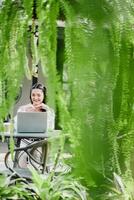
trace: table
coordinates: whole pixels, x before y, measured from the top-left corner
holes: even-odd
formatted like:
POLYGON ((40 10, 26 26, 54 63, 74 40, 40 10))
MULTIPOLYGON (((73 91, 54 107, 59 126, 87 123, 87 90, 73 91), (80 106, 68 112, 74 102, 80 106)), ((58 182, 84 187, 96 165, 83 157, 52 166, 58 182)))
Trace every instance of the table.
POLYGON ((36 139, 40 138, 44 138, 53 137, 51 136, 56 135, 60 133, 60 130, 51 130, 53 131, 49 131, 44 133, 19 133, 15 132, 12 134, 9 132, 0 133, 0 136, 3 136, 4 134, 5 138, 8 138, 12 136, 12 137, 17 138, 28 138, 26 139, 31 138, 38 138, 36 139))
POLYGON ((61 130, 50 130, 52 131, 48 131, 44 133, 19 133, 15 132, 12 134, 9 132, 0 133, 1 138, 3 135, 5 138, 9 138, 12 137, 16 139, 17 139, 17 141, 16 146, 19 147, 20 147, 20 143, 22 139, 26 139, 29 140, 27 139, 39 140, 43 139, 47 138, 46 139, 54 137, 59 135, 60 131, 61 130))

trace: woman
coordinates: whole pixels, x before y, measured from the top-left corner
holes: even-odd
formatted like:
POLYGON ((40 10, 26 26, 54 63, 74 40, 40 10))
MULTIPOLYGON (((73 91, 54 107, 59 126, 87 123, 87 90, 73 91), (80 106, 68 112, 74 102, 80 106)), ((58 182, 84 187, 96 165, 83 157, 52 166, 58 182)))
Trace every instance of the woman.
MULTIPOLYGON (((30 100, 31 102, 29 104, 21 106, 18 110, 18 112, 47 112, 47 124, 48 130, 51 129, 51 130, 54 129, 55 114, 54 113, 53 109, 46 105, 46 89, 42 84, 38 83, 37 83, 31 87, 30 92, 30 100)), ((19 160, 19 166, 23 168, 27 167, 28 162, 28 158, 26 154, 24 153, 22 157, 19 160)), ((25 140, 21 141, 21 147, 27 145, 28 143, 32 143, 30 142, 32 141, 25 140)), ((38 153, 34 153, 34 156, 40 160, 40 155, 41 155, 39 151, 41 150, 36 151, 39 152, 39 156, 38 153)))
POLYGON ((38 83, 37 83, 31 87, 30 92, 30 101, 32 102, 26 105, 21 106, 18 110, 18 112, 47 112, 48 119, 47 123, 48 123, 47 125, 48 129, 54 129, 54 125, 55 115, 53 109, 48 106, 44 103, 46 103, 46 89, 42 84, 38 83))

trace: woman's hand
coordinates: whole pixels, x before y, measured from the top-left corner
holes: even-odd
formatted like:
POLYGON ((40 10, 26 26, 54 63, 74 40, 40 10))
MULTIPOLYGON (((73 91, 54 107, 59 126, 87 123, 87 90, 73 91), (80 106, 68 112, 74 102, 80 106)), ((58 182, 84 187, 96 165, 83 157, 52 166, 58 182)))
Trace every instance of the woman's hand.
POLYGON ((49 108, 46 104, 42 103, 40 104, 33 104, 29 105, 31 104, 25 106, 23 109, 20 110, 23 110, 25 112, 44 112, 48 111, 49 108))
POLYGON ((34 111, 47 111, 49 107, 43 103, 37 105, 33 105, 34 109, 36 110, 34 111))

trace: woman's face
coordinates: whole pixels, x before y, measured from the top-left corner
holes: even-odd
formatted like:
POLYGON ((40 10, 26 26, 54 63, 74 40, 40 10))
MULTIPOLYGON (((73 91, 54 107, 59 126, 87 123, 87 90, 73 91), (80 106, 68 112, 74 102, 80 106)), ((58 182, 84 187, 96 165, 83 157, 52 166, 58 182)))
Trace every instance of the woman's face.
POLYGON ((43 101, 44 97, 43 91, 39 89, 32 89, 31 95, 31 99, 34 106, 40 105, 43 101))

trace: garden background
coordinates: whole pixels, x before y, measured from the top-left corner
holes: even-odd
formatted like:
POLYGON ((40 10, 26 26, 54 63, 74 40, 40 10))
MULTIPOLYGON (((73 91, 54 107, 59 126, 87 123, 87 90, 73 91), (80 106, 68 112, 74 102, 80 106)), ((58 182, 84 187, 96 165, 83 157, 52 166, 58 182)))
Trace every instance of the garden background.
POLYGON ((66 135, 68 139, 65 143, 68 147, 72 155, 71 165, 72 169, 71 175, 76 178, 80 178, 81 184, 85 186, 91 199, 125 199, 134 199, 133 181, 134 171, 134 93, 134 1, 130 0, 126 1, 116 0, 111 1, 107 0, 76 0, 72 1, 66 0, 13 0, 4 0, 1 2, 0 15, 0 114, 1 125, 9 110, 12 117, 15 100, 18 94, 20 85, 25 75, 27 78, 32 80, 33 73, 37 64, 40 64, 44 78, 48 91, 47 101, 49 105, 55 109, 57 116, 56 126, 62 129, 62 134, 66 135), (63 21, 64 25, 61 31, 63 39, 61 45, 57 39, 58 35, 57 20, 63 21), (35 44, 35 31, 38 32, 39 42, 35 44))

